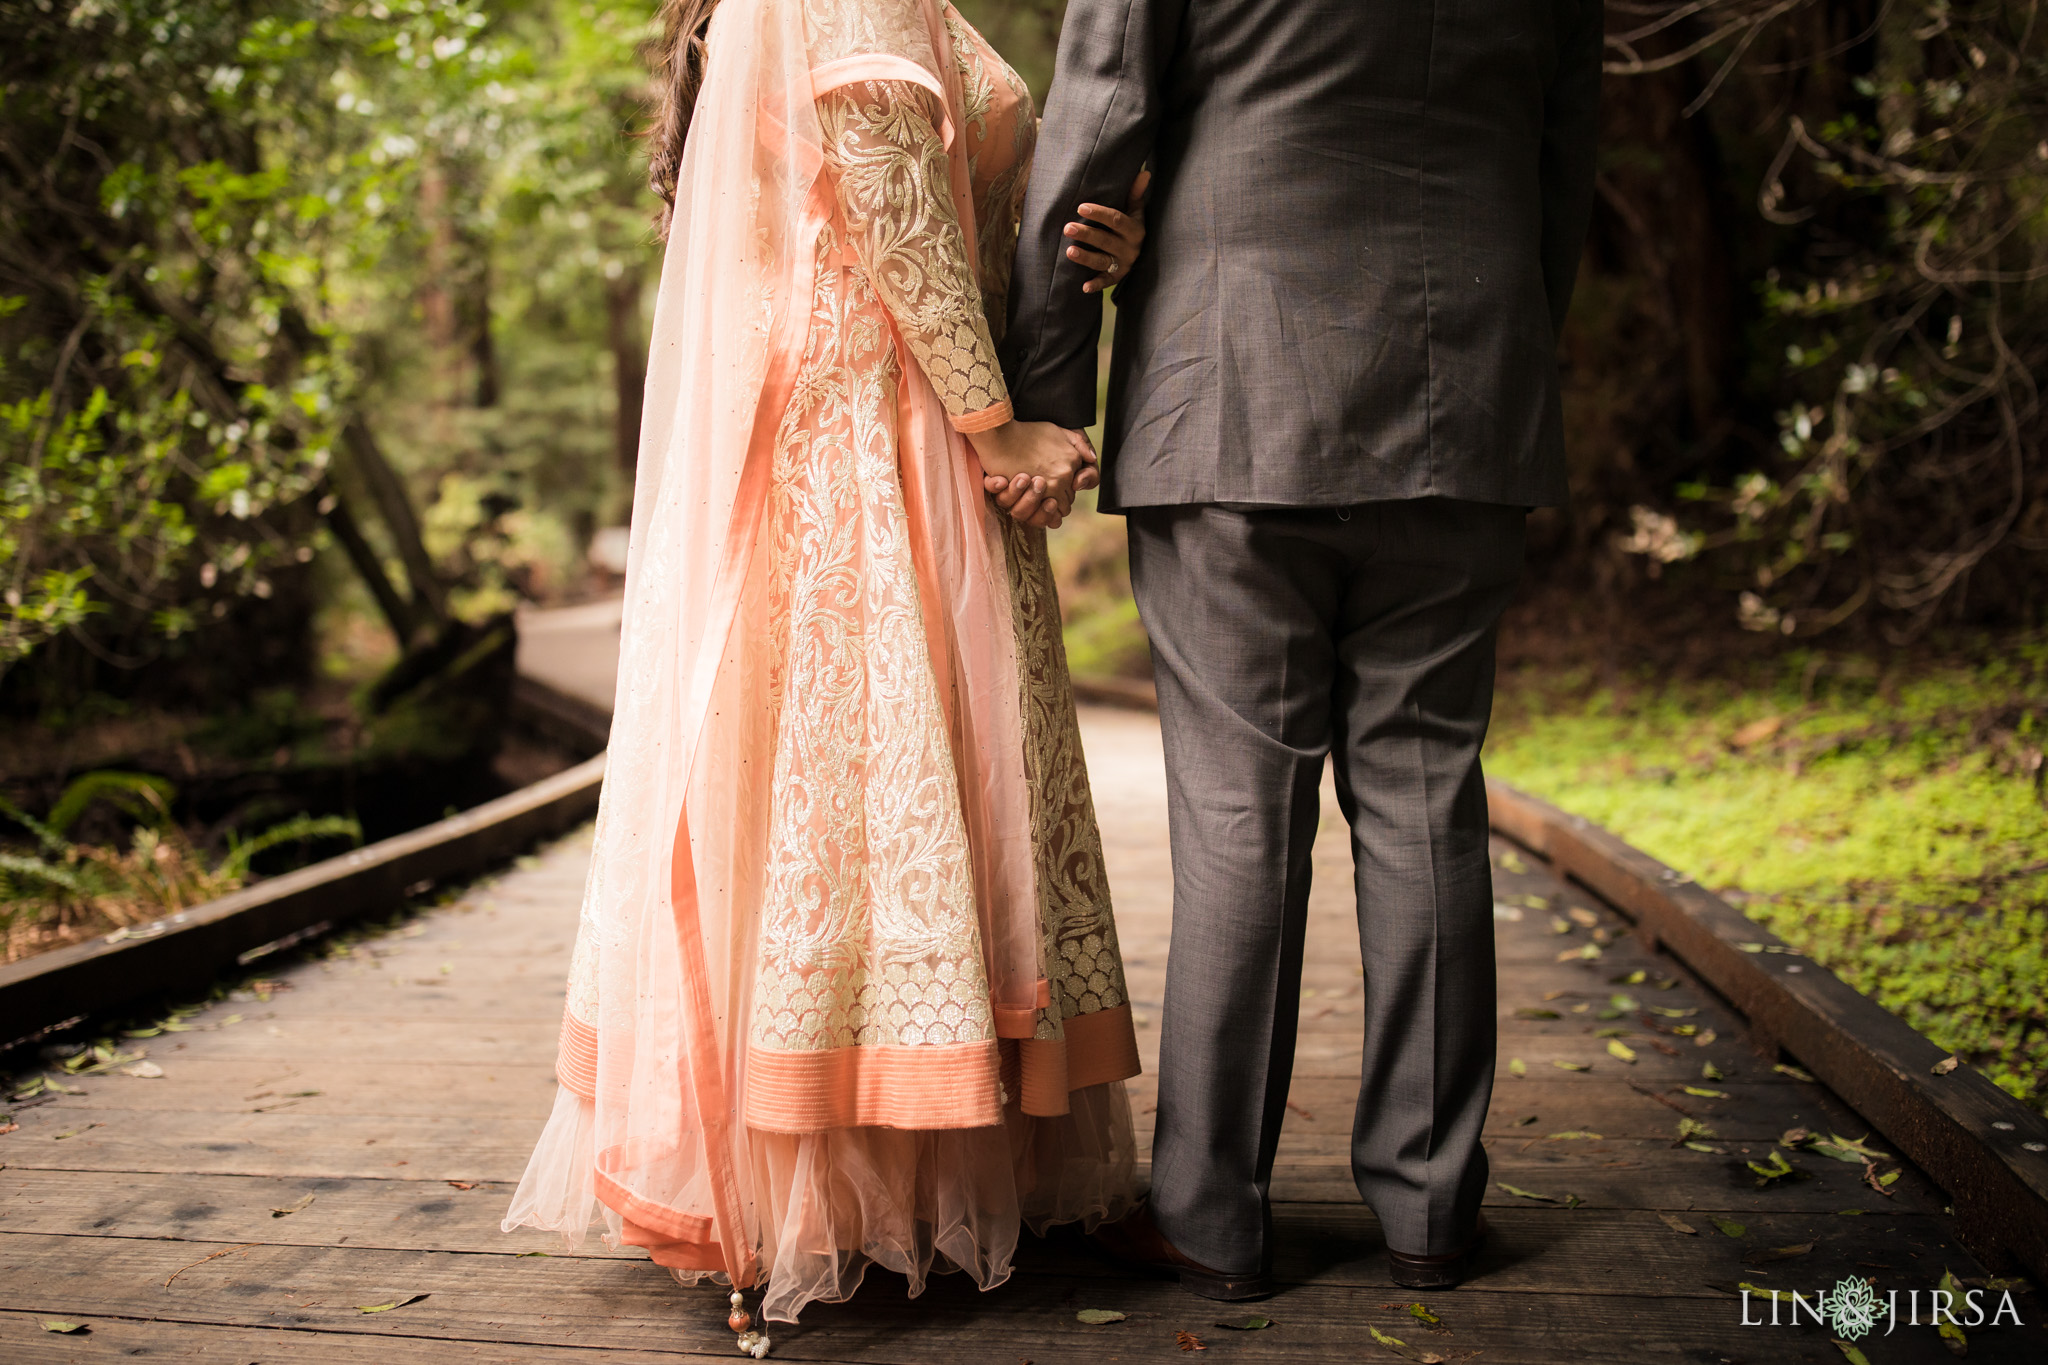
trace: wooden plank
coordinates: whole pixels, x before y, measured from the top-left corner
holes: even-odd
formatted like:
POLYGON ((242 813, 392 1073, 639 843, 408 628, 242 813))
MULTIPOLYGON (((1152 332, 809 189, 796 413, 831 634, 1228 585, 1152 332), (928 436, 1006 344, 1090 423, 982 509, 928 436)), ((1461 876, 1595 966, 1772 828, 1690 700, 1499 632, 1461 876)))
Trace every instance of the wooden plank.
POLYGON ((1488 782, 1492 823, 1596 892, 1633 921, 1643 937, 1682 958, 1747 1018, 1751 1041, 1766 1053, 1783 1047, 1832 1090, 1848 1098, 1893 1143, 1953 1196, 1963 1235, 1975 1245, 2013 1258, 2038 1280, 2048 1281, 2048 1119, 2009 1096, 1971 1066, 1936 1075, 1946 1053, 1899 1019, 1696 883, 1602 829, 1497 782, 1488 782))
MULTIPOLYGON (((88 1331, 70 1336, 43 1332, 39 1322, 48 1315, 0 1311, 0 1342, 7 1343, 7 1359, 20 1365, 88 1365, 137 1359, 231 1363, 283 1361, 293 1365, 361 1365, 367 1355, 387 1351, 376 1339, 348 1332, 229 1327, 151 1319, 122 1319, 87 1313, 88 1331)), ((404 1365, 586 1365, 603 1343, 574 1348, 502 1344, 487 1340, 452 1338, 442 1341, 412 1338, 403 1343, 404 1365)), ((636 1348, 632 1357, 684 1365, 729 1365, 737 1358, 730 1345, 719 1355, 675 1350, 653 1345, 636 1348)))
POLYGON ((8 1168, 79 1170, 375 1177, 402 1170, 410 1179, 515 1180, 525 1166, 546 1119, 551 1097, 543 1094, 517 1112, 488 1115, 402 1116, 314 1116, 293 1112, 236 1116, 183 1112, 158 1113, 81 1107, 67 1110, 61 1124, 48 1121, 49 1109, 18 1112, 22 1130, 3 1139, 8 1168), (77 1134, 58 1141, 60 1131, 77 1134))
MULTIPOLYGON (((1872 1215, 1942 1214, 1946 1196, 1908 1168, 1887 1200, 1862 1183, 1860 1171, 1837 1162, 1799 1162, 1810 1177, 1760 1188, 1740 1157, 1714 1157, 1655 1142, 1624 1141, 1570 1146, 1492 1138, 1486 1142, 1491 1174, 1484 1202, 1501 1208, 1530 1206, 1502 1188, 1504 1184, 1561 1199, 1576 1195, 1586 1208, 1745 1213, 1796 1212, 1833 1213, 1860 1208, 1872 1215)), ((1303 1152, 1283 1140, 1272 1183, 1273 1198, 1284 1202, 1359 1204, 1346 1156, 1303 1152)))
POLYGON ((0 968, 0 1045, 89 1012, 107 1011, 169 991, 199 987, 236 964, 241 956, 305 931, 389 912, 404 905, 409 887, 469 877, 589 818, 595 811, 605 762, 601 756, 470 811, 278 877, 152 923, 142 935, 111 943, 104 939, 48 952, 0 968))
MULTIPOLYGON (((492 1339, 541 1346, 604 1345, 615 1350, 731 1350, 716 1289, 679 1290, 657 1267, 620 1261, 470 1255, 14 1235, 0 1238, 0 1307, 84 1317, 87 1309, 124 1318, 348 1332, 395 1341, 492 1339), (403 1309, 367 1316, 356 1307, 418 1292, 430 1296, 403 1309)), ((1758 1223, 1741 1243, 1715 1234, 1684 1238, 1643 1215, 1529 1214, 1503 1210, 1479 1279, 1434 1303, 1454 1334, 1443 1341, 1495 1361, 1753 1358, 1772 1347, 1739 1322, 1739 1304, 1701 1281, 1764 1277, 1740 1260, 1746 1245, 1821 1238, 1817 1251, 1772 1273, 1789 1287, 1856 1269, 1852 1251, 1833 1247, 1829 1223, 1805 1217, 1758 1223)), ((905 1362, 1078 1358, 1180 1359, 1175 1330, 1223 1338, 1207 1325, 1231 1313, 1166 1284, 1083 1262, 1079 1247, 1054 1240, 1019 1253, 1028 1266, 1044 1255, 1065 1273, 1023 1272, 997 1291, 978 1294, 961 1276, 939 1276, 914 1304, 902 1299, 902 1280, 878 1272, 851 1304, 813 1306, 801 1327, 774 1329, 777 1358, 905 1362), (1077 1307, 1114 1307, 1131 1315, 1113 1334, 1075 1322, 1077 1307)), ((1415 1297, 1392 1287, 1368 1219, 1293 1219, 1284 1227, 1283 1293, 1261 1309, 1283 1325, 1254 1343, 1261 1359, 1322 1360, 1355 1354, 1369 1339, 1365 1324, 1421 1335, 1399 1305, 1415 1297)), ((1931 1283, 1946 1251, 1914 1225, 1900 1230, 1873 1276, 1931 1283)), ((2026 1331, 1973 1333, 1971 1357, 1979 1361, 2029 1360, 2036 1345, 2026 1331)), ((1887 1342, 1886 1361, 1947 1360, 1932 1331, 1887 1342)), ((1824 1337, 1781 1330, 1784 1346, 1826 1346, 1824 1337)))

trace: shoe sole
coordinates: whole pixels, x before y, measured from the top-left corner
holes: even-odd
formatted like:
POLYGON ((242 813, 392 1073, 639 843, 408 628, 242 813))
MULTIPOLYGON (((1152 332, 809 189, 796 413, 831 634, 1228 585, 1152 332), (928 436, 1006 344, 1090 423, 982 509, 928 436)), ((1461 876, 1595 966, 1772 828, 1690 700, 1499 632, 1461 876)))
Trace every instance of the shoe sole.
POLYGON ((1271 1279, 1265 1276, 1233 1277, 1209 1274, 1176 1268, 1176 1276, 1182 1287, 1197 1295, 1215 1301, 1238 1302, 1270 1298, 1276 1291, 1271 1279))
POLYGON ((1443 1290, 1457 1287, 1466 1277, 1466 1271, 1462 1267, 1456 1270, 1412 1273, 1404 1274, 1397 1271, 1389 1276, 1398 1287, 1416 1290, 1443 1290))

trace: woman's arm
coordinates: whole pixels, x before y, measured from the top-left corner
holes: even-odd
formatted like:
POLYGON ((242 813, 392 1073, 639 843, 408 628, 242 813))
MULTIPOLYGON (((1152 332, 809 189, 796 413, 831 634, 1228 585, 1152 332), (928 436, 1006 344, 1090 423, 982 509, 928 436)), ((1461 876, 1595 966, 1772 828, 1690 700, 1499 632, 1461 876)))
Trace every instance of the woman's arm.
POLYGON ((986 471, 993 476, 1030 478, 1044 498, 1011 513, 1041 525, 1057 525, 1078 486, 1092 486, 1094 474, 1085 440, 1049 424, 1015 422, 952 195, 950 161, 937 125, 937 100, 913 81, 872 81, 841 86, 818 99, 819 116, 851 244, 916 363, 933 385, 955 428, 968 434, 986 471))

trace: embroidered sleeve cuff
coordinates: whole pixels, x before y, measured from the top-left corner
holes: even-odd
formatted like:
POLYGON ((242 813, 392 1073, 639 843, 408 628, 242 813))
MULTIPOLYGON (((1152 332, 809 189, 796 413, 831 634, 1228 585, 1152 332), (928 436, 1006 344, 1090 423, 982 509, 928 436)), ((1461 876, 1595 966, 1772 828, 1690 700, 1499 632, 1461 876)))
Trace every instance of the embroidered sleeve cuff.
POLYGON ((1013 420, 1013 408, 1011 402, 1006 399, 993 405, 974 412, 952 417, 951 422, 955 429, 964 434, 972 434, 993 429, 1013 420))

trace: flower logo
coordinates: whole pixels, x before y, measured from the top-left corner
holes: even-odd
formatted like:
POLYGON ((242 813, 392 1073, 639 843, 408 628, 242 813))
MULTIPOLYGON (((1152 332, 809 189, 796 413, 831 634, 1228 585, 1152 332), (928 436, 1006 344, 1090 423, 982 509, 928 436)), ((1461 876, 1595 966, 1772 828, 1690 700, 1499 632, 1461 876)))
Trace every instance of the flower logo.
POLYGON ((1879 1315, 1880 1303, 1870 1280, 1844 1277, 1825 1296, 1830 1325, 1836 1336, 1854 1342, 1873 1328, 1879 1315))

